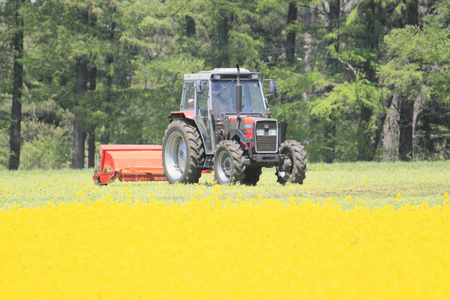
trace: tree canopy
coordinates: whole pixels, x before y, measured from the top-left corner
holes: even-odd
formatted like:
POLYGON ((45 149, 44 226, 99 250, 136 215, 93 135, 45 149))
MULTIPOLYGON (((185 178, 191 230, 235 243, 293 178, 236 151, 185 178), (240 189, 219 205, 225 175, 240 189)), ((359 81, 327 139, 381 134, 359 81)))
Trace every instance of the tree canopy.
POLYGON ((299 140, 305 146, 309 161, 366 161, 434 159, 450 159, 450 84, 449 73, 450 51, 450 1, 386 0, 341 1, 301 0, 292 1, 278 0, 136 0, 124 1, 102 0, 5 0, 0 3, 0 168, 75 168, 94 167, 95 150, 99 143, 122 143, 161 144, 170 111, 178 109, 181 97, 183 74, 238 64, 277 82, 279 93, 267 98, 278 120, 288 124, 287 138, 299 140))

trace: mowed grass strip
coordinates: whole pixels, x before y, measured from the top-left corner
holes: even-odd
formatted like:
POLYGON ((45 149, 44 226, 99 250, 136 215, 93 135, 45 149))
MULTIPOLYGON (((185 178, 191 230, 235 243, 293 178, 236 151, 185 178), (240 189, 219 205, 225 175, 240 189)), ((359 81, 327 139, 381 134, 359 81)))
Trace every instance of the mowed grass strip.
MULTIPOLYGON (((281 185, 277 183, 274 169, 264 169, 258 186, 250 187, 238 185, 222 187, 218 199, 225 201, 228 197, 232 199, 249 200, 261 197, 287 202, 291 196, 300 202, 309 199, 314 203, 325 203, 330 197, 344 209, 353 208, 355 204, 367 207, 390 205, 397 207, 405 203, 419 205, 425 201, 432 206, 443 204, 445 193, 450 193, 450 162, 417 162, 415 163, 347 163, 325 164, 308 164, 307 176, 303 185, 281 185)), ((37 170, 35 171, 0 171, 0 208, 7 211, 11 206, 28 207, 40 207, 51 201, 56 204, 77 201, 104 199, 108 194, 114 195, 115 200, 122 202, 133 202, 138 198, 145 203, 151 200, 166 201, 180 204, 187 203, 193 197, 206 197, 214 193, 215 186, 213 174, 203 174, 199 184, 193 185, 171 185, 166 182, 121 182, 117 180, 108 186, 98 187, 92 183, 93 170, 37 170)))

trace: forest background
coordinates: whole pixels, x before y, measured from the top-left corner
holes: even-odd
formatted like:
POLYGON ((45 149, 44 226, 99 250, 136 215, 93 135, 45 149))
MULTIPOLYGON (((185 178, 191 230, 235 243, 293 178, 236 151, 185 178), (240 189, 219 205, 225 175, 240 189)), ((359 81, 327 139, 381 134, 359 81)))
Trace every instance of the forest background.
POLYGON ((276 118, 288 124, 287 138, 299 140, 306 148, 309 162, 445 160, 450 159, 450 40, 450 0, 305 0, 297 1, 275 0, 142 0, 129 1, 77 0, 2 0, 0 7, 0 169, 42 169, 94 167, 98 143, 161 144, 170 111, 178 110, 182 91, 183 74, 238 65, 277 81, 278 93, 267 98, 276 118))

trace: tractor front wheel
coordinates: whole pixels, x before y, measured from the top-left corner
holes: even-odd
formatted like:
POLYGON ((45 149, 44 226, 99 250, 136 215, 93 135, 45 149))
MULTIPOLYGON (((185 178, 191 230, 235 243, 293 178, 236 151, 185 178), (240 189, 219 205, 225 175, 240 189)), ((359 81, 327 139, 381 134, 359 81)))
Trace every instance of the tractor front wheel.
POLYGON ((227 140, 219 142, 216 148, 214 155, 214 175, 216 180, 218 184, 234 184, 240 181, 244 178, 245 172, 244 174, 245 167, 243 157, 243 151, 240 147, 236 141, 227 140))
POLYGON ((287 140, 280 145, 280 154, 285 154, 285 159, 283 163, 277 167, 276 174, 278 178, 278 183, 285 184, 286 182, 302 184, 306 176, 306 153, 302 145, 296 141, 292 140, 287 140))
POLYGON ((202 170, 200 167, 203 163, 205 158, 205 154, 200 135, 196 128, 186 121, 182 120, 177 120, 168 125, 164 138, 162 152, 162 159, 165 176, 168 182, 172 184, 177 182, 182 184, 191 183, 198 183, 202 170))

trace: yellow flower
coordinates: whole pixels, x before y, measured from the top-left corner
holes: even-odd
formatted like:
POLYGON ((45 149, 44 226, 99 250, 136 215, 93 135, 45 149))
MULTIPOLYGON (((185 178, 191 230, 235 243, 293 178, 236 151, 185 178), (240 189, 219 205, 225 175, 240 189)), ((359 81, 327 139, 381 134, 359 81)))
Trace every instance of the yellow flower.
POLYGON ((201 190, 200 188, 198 191, 197 189, 195 196, 197 197, 201 197, 201 196, 203 192, 202 188, 201 190))
POLYGON ((217 184, 214 186, 214 190, 213 188, 214 192, 218 193, 219 191, 220 193, 220 191, 222 187, 221 185, 217 184))

